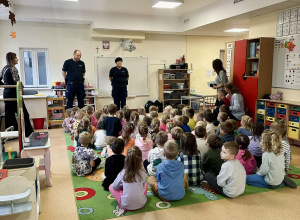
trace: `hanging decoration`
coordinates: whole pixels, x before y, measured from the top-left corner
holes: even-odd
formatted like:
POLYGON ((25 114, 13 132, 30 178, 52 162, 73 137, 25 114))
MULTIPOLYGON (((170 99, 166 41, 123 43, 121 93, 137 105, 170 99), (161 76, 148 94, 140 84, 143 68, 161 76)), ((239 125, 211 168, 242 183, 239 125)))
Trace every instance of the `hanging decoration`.
POLYGON ((11 5, 9 1, 10 0, 0 0, 0 5, 2 4, 6 7, 10 9, 8 18, 10 19, 12 26, 12 31, 10 33, 10 37, 11 35, 12 39, 15 39, 16 37, 16 32, 13 31, 13 25, 16 24, 15 14, 11 11, 11 5))

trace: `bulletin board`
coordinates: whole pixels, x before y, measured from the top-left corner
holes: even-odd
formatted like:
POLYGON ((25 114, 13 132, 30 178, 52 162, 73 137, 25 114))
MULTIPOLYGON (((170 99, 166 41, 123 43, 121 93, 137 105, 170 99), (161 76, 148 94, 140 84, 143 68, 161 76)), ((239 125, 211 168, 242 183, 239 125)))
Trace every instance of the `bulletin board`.
MULTIPOLYGON (((123 61, 123 67, 126 67, 129 73, 129 79, 127 88, 128 92, 128 96, 149 96, 149 83, 148 58, 144 57, 122 57, 123 61)), ((115 57, 95 57, 95 63, 97 71, 96 78, 96 83, 98 91, 98 96, 103 97, 111 97, 111 93, 112 89, 111 82, 109 78, 110 69, 116 66, 115 61, 115 57)))

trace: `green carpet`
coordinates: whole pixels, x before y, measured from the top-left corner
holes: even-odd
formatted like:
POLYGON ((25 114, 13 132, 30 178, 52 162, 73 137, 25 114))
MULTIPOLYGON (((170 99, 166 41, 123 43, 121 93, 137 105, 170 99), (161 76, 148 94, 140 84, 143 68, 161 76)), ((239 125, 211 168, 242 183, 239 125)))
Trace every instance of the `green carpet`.
MULTIPOLYGON (((78 177, 71 172, 75 196, 79 218, 80 220, 101 219, 109 219, 124 215, 131 215, 163 209, 172 207, 176 207, 198 203, 206 202, 218 199, 225 199, 224 197, 218 194, 213 194, 204 190, 199 187, 190 187, 185 196, 182 200, 169 203, 162 203, 159 198, 152 194, 150 188, 148 189, 147 202, 143 209, 135 211, 129 211, 125 213, 122 209, 119 209, 118 204, 109 192, 103 190, 102 183, 100 179, 104 169, 102 168, 91 175, 84 177, 78 177)), ((275 189, 258 188, 246 185, 246 189, 243 195, 246 195, 270 191, 275 189)), ((289 171, 289 176, 296 182, 299 187, 300 183, 300 169, 291 166, 291 171, 289 171)), ((71 139, 70 135, 65 133, 66 143, 68 147, 68 153, 70 164, 70 170, 71 168, 71 162, 73 146, 73 142, 71 139)))

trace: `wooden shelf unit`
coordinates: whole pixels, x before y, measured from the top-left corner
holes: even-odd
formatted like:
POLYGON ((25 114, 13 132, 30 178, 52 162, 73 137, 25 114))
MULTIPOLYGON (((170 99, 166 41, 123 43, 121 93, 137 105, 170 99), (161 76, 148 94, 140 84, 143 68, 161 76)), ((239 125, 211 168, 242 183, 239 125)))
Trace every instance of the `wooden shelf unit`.
MULTIPOLYGON (((160 69, 158 70, 159 88, 159 101, 163 103, 163 108, 167 105, 171 105, 172 107, 177 108, 177 105, 181 103, 180 95, 179 94, 179 98, 169 99, 165 99, 164 96, 164 92, 171 92, 173 91, 178 93, 183 92, 187 93, 184 95, 189 96, 190 94, 190 73, 188 73, 192 70, 186 69, 160 69), (164 89, 164 84, 175 84, 178 83, 185 83, 183 84, 188 86, 187 87, 182 89, 164 89), (184 74, 182 79, 164 79, 164 73, 180 73, 184 74)), ((183 103, 189 105, 190 105, 190 100, 184 100, 183 103)))
MULTIPOLYGON (((96 95, 92 95, 92 91, 96 90, 94 89, 96 88, 85 88, 84 91, 85 89, 86 96, 84 100, 84 104, 85 106, 89 105, 93 105, 94 107, 95 112, 96 110, 96 104, 97 98, 96 100, 96 95)), ((53 92, 54 90, 57 96, 59 92, 61 92, 64 98, 65 107, 67 102, 65 95, 65 93, 66 89, 52 89, 53 92)), ((73 107, 78 106, 78 102, 76 106, 76 103, 77 99, 76 96, 73 103, 73 107)))
POLYGON ((65 98, 48 98, 46 99, 47 103, 47 126, 48 128, 52 125, 50 124, 62 124, 65 117, 65 98), (54 117, 52 117, 59 114, 62 116, 57 119, 54 117))

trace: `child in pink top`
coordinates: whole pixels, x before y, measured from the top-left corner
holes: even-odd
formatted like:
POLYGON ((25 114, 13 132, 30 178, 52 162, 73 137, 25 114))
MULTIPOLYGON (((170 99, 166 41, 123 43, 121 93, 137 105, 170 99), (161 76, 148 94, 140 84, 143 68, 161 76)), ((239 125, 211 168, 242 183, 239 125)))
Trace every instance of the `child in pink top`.
POLYGON ((239 151, 235 159, 238 159, 240 162, 244 167, 247 175, 251 175, 254 171, 255 170, 257 165, 256 161, 254 157, 248 150, 248 146, 250 142, 249 137, 243 134, 238 134, 235 139, 236 142, 239 146, 239 151))
POLYGON ((69 133, 69 130, 71 118, 71 109, 67 109, 65 114, 65 118, 63 122, 62 127, 64 128, 64 132, 69 133))
POLYGON ((163 113, 161 121, 159 128, 160 130, 166 132, 166 124, 170 121, 170 117, 169 114, 165 113, 163 113))
POLYGON ((135 140, 135 145, 141 149, 142 153, 142 159, 143 161, 149 158, 148 157, 149 152, 153 147, 153 141, 148 136, 148 128, 147 124, 142 122, 139 126, 138 129, 140 136, 140 137, 135 140))
POLYGON ((92 119, 91 124, 95 127, 97 128, 98 121, 94 114, 94 107, 90 105, 88 107, 87 105, 86 112, 87 114, 91 116, 92 119))
POLYGON ((168 136, 168 140, 174 140, 171 133, 172 128, 176 127, 174 126, 176 125, 172 122, 168 122, 166 126, 166 131, 168 136))

